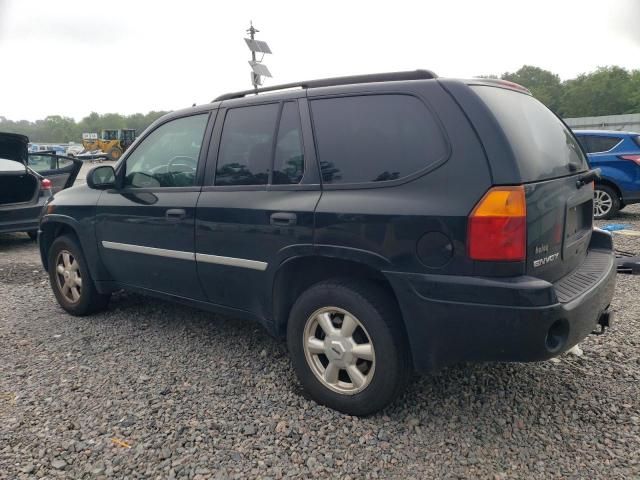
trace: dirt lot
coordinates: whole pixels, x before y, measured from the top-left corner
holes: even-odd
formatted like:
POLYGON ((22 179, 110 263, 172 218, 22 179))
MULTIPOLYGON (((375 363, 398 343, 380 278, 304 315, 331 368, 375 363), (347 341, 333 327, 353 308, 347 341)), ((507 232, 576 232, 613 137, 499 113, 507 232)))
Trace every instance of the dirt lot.
MULTIPOLYGON (((584 356, 564 355, 557 361, 529 364, 461 365, 417 380, 402 398, 381 414, 365 419, 351 418, 317 405, 302 394, 293 375, 284 346, 254 324, 128 294, 115 295, 107 312, 88 318, 69 317, 57 306, 39 262, 36 246, 23 235, 0 235, 0 478, 313 478, 618 478, 640 478, 640 277, 619 276, 615 300, 616 324, 605 336, 587 338, 582 345, 584 356)), ((617 236, 617 247, 640 253, 640 237, 617 236)), ((640 231, 640 208, 629 208, 616 222, 630 223, 640 231)))

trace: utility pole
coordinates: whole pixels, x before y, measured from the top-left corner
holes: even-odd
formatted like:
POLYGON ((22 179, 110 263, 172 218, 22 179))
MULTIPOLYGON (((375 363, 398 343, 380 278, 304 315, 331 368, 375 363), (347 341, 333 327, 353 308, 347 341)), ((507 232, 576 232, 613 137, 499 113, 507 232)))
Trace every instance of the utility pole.
MULTIPOLYGON (((259 75, 252 71, 251 76, 252 74, 252 84, 257 94, 258 85, 260 84, 260 80, 259 75)), ((253 44, 255 39, 255 34, 259 32, 252 24, 252 21, 250 21, 250 27, 247 31, 250 36, 250 41, 251 39, 253 44)), ((256 62, 256 54, 255 50, 251 50, 252 63, 255 64, 256 62)))
POLYGON ((251 81, 255 92, 257 93, 258 88, 262 83, 262 77, 270 77, 272 76, 266 65, 261 64, 265 54, 270 54, 272 53, 266 42, 255 39, 255 34, 260 32, 254 27, 251 20, 250 24, 250 28, 246 30, 250 38, 245 38, 245 41, 251 51, 251 59, 249 63, 252 69, 251 76, 251 81), (262 53, 262 57, 258 61, 257 58, 256 53, 262 53))

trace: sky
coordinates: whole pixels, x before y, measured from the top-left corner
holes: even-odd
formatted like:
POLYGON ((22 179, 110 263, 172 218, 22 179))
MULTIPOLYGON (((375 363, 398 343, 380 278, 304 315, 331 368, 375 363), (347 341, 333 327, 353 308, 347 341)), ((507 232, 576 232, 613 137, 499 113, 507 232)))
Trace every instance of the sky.
POLYGON ((222 93, 250 88, 249 50, 243 40, 251 19, 260 31, 256 38, 267 41, 274 53, 263 58, 274 77, 265 81, 265 86, 314 78, 426 68, 446 77, 466 77, 515 71, 525 63, 553 71, 564 80, 606 65, 617 65, 630 69, 640 69, 640 0, 450 0, 394 1, 326 0, 307 4, 303 1, 203 0, 158 1, 110 0, 0 0, 0 115, 13 120, 33 120, 56 114, 80 119, 92 112, 129 114, 154 110, 171 110, 208 102, 222 93))

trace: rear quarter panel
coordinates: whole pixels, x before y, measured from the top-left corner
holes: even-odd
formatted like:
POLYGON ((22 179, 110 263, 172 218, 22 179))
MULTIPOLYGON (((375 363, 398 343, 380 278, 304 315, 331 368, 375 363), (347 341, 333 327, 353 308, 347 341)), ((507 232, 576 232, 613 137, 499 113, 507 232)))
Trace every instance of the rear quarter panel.
POLYGON ((630 137, 625 136, 623 142, 610 152, 594 153, 588 155, 590 165, 594 168, 600 168, 602 176, 616 184, 620 189, 624 197, 627 192, 635 194, 637 196, 640 191, 640 166, 631 161, 620 159, 618 156, 628 154, 640 155, 640 149, 630 137))
POLYGON ((414 180, 403 184, 387 187, 368 184, 372 187, 344 190, 330 190, 325 188, 316 210, 315 244, 320 248, 327 246, 346 247, 355 251, 369 252, 388 261, 388 269, 410 272, 435 272, 445 274, 470 274, 473 266, 466 256, 467 216, 477 201, 492 184, 483 150, 474 132, 462 112, 438 83, 434 82, 421 82, 412 93, 423 99, 440 121, 450 146, 449 158, 437 168, 414 180), (453 246, 452 258, 443 266, 434 268, 424 265, 417 256, 417 242, 427 232, 441 232, 449 238, 453 246))

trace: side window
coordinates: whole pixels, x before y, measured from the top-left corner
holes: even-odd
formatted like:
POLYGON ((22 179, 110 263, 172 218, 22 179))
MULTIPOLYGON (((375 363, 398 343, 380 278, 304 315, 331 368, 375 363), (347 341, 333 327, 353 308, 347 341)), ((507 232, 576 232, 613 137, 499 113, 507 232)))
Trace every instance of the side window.
POLYGON ((589 153, 605 152, 610 150, 616 146, 622 139, 618 137, 593 136, 591 144, 592 148, 589 153))
POLYGON ((215 185, 266 185, 268 181, 271 162, 276 122, 279 111, 279 104, 267 104, 245 107, 235 108, 228 110, 224 122, 219 151, 215 181, 215 185))
POLYGON ((596 153, 605 152, 610 150, 618 144, 622 140, 618 137, 608 137, 602 136, 589 135, 578 137, 579 141, 587 152, 588 153, 596 153))
POLYGON ((323 182, 327 184, 374 182, 398 179, 419 171, 443 158, 447 151, 446 142, 435 119, 421 101, 414 97, 406 95, 369 95, 313 100, 311 106, 314 127, 323 182))
POLYGON ((576 138, 581 146, 585 152, 589 153, 588 137, 581 135, 576 135, 576 138))
POLYGON ((57 163, 57 167, 58 169, 62 169, 70 167, 73 163, 73 161, 69 159, 58 158, 57 163))
POLYGON ((172 120, 159 127, 143 140, 126 160, 125 186, 141 188, 170 187, 183 187, 194 186, 198 161, 209 114, 202 114, 172 120))
POLYGON ((28 159, 28 166, 33 170, 37 172, 41 172, 45 171, 54 170, 56 167, 56 156, 39 155, 29 154, 28 159))
POLYGON ((302 139, 300 118, 298 108, 296 102, 286 102, 283 107, 278 133, 274 159, 273 184, 296 184, 301 181, 304 171, 304 156, 302 146, 302 139))

